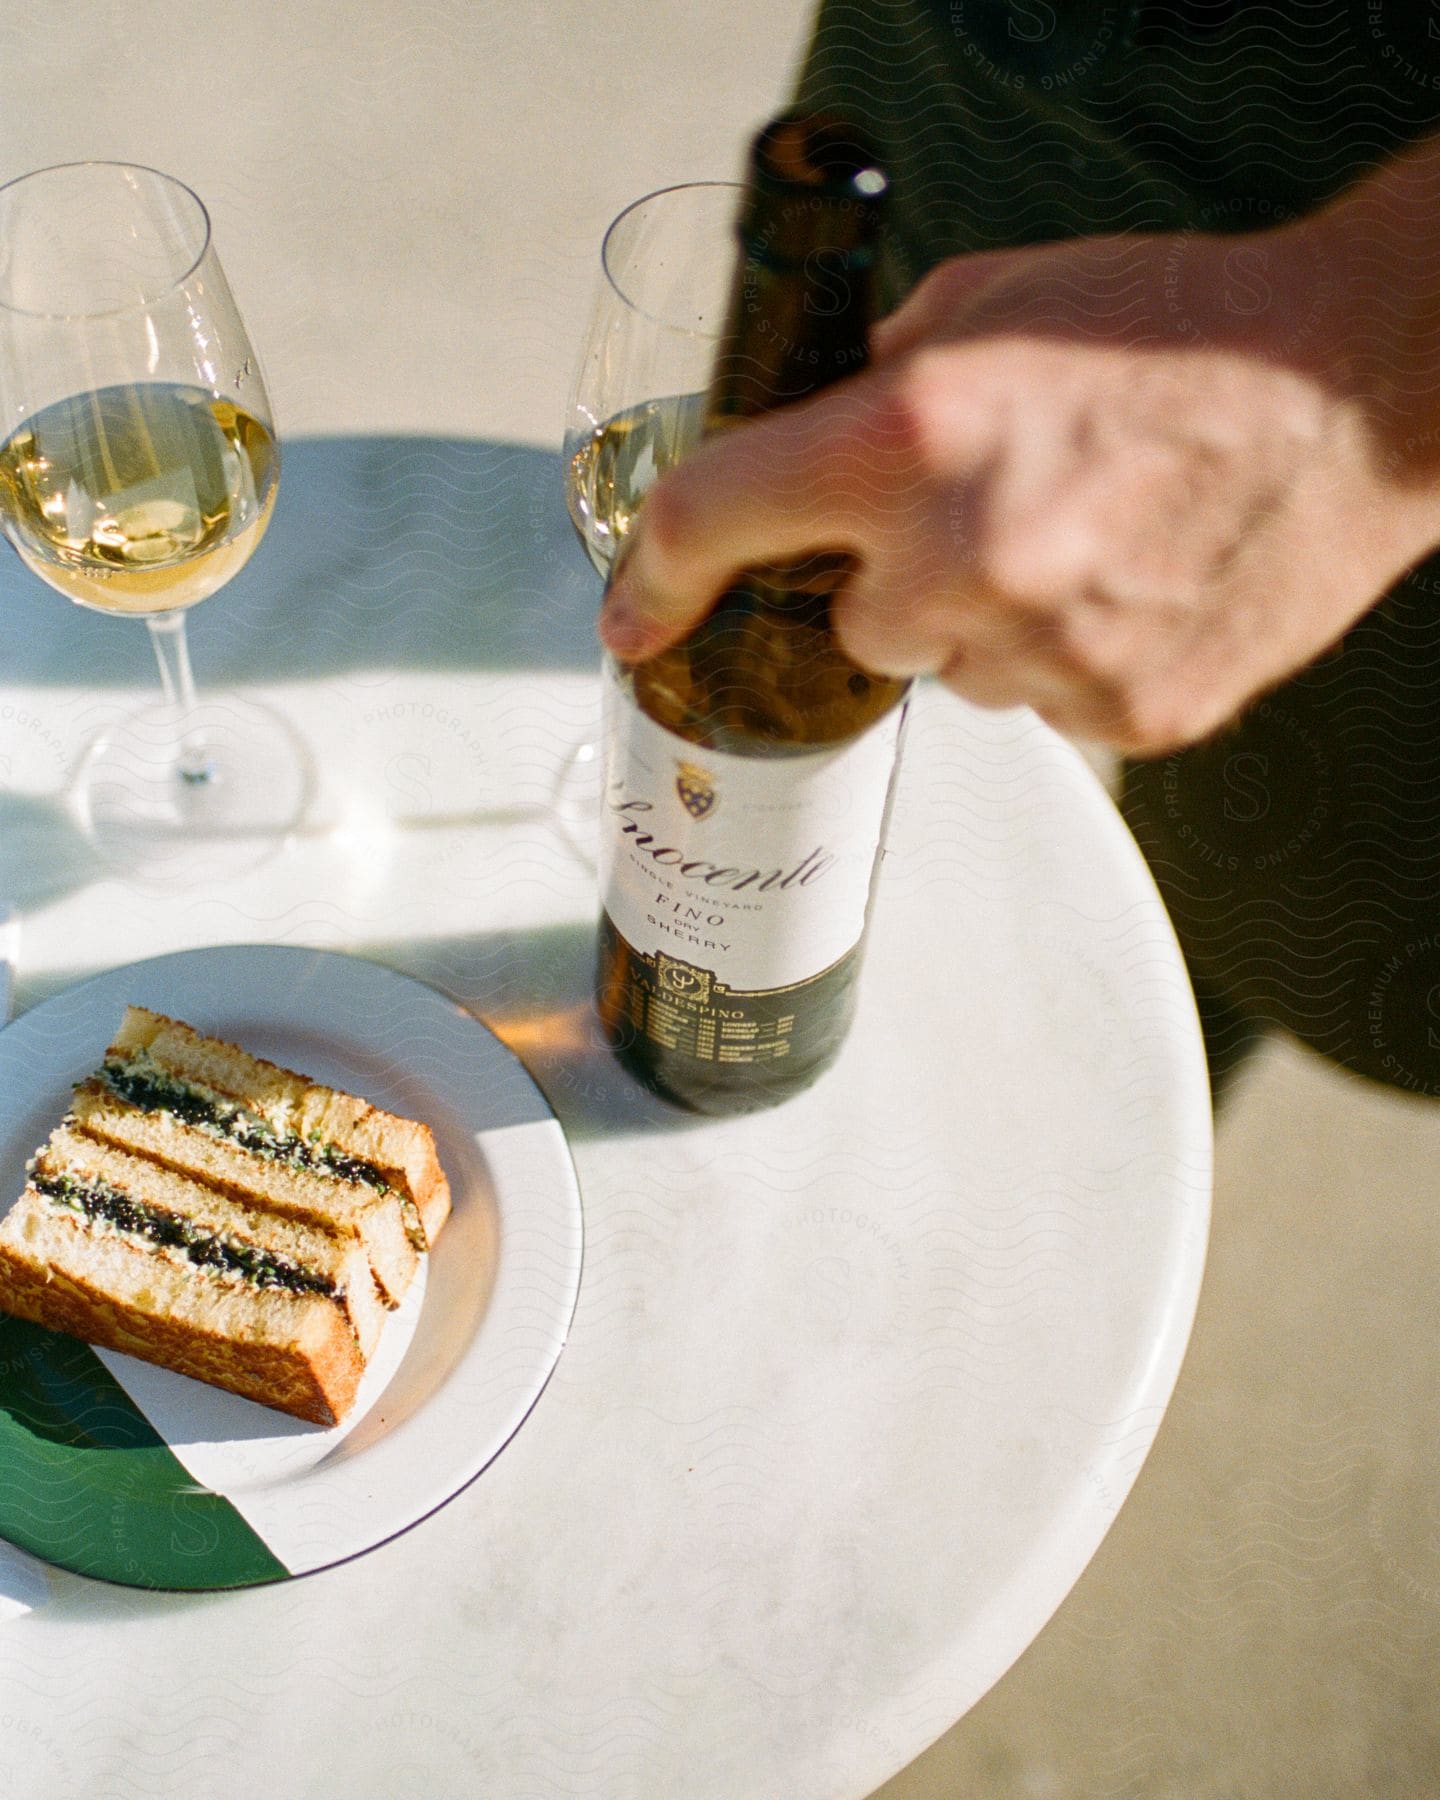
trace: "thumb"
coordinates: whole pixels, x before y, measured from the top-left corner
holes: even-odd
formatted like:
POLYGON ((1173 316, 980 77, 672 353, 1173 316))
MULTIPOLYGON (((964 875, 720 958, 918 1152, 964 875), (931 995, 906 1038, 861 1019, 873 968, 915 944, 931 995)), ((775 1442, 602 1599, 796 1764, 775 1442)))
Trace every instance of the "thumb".
POLYGON ((640 662, 685 634, 702 618, 712 596, 698 593, 678 602, 667 593, 663 595, 646 575, 644 562, 635 554, 639 535, 638 528, 620 559, 603 595, 598 628, 602 646, 623 663, 640 662))

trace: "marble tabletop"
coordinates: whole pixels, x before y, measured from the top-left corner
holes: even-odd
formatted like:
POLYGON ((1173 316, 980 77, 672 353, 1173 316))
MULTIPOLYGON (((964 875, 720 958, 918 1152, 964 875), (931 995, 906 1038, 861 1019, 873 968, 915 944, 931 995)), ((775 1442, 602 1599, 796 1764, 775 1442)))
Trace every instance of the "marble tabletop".
MULTIPOLYGON (((144 631, 69 608, 6 557, 0 569, 0 895, 21 917, 16 1006, 23 1010, 89 973, 169 950, 245 941, 346 950, 422 978, 488 1021, 533 1071, 568 1133, 585 1211, 585 1274, 568 1345, 536 1410, 490 1468, 439 1512, 366 1556, 300 1580, 229 1595, 157 1595, 15 1564, 4 1575, 32 1610, 0 1617, 0 1790, 32 1796, 437 1795, 862 1799, 963 1713, 1042 1629, 1112 1522, 1159 1427, 1189 1332, 1207 1241, 1210 1137, 1203 1058, 1183 967, 1150 879, 1102 788, 1077 754, 1026 714, 982 714, 926 689, 909 737, 855 1032, 838 1066, 807 1096, 749 1121, 692 1122, 633 1090, 598 1045, 588 1000, 596 897, 583 824, 554 807, 557 780, 596 719, 595 582, 568 533, 553 446, 599 229, 624 200, 663 180, 730 173, 739 132, 647 118, 585 159, 542 157, 566 118, 623 119, 626 95, 587 81, 559 7, 488 25, 460 5, 433 6, 403 28, 380 6, 262 9, 236 44, 196 16, 150 90, 136 42, 176 27, 176 7, 153 0, 128 10, 81 8, 57 87, 58 52, 0 27, 1 76, 26 121, 3 172, 84 155, 134 157, 189 178, 213 204, 218 241, 270 376, 286 457, 273 527, 250 568, 191 620, 201 691, 243 690, 277 709, 307 747, 315 780, 306 819, 281 848, 214 841, 137 877, 94 856, 66 797, 82 744, 152 683, 144 631), (212 76, 225 55, 253 137, 218 132, 212 76), (531 72, 531 125, 501 78, 531 72)), ((749 121, 772 103, 803 12, 750 7, 741 32, 656 47, 628 20, 606 67, 658 66, 749 121)))
POLYGON ((1208 1117, 1203 1067, 1184 974, 1157 899, 1110 802, 1080 757, 1025 714, 979 714, 938 691, 921 692, 895 810, 856 1030, 837 1068, 809 1093, 768 1115, 723 1123, 686 1120, 632 1089, 598 1043, 588 1003, 595 893, 584 834, 549 804, 569 753, 594 730, 593 580, 567 533, 555 455, 494 443, 372 437, 292 442, 270 538, 251 567, 192 620, 202 688, 243 688, 289 719, 315 761, 308 819, 273 855, 240 841, 196 844, 140 879, 97 862, 66 811, 66 782, 86 733, 148 688, 144 631, 67 607, 7 559, 0 577, 0 889, 21 912, 20 1008, 95 970, 163 951, 244 940, 351 950, 430 981, 494 1026, 536 1075, 569 1134, 585 1208, 586 1268, 571 1336, 547 1393, 497 1462, 439 1513, 364 1558, 288 1585, 206 1598, 136 1592, 53 1573, 32 1612, 0 1628, 4 1749, 25 1793, 247 1794, 269 1773, 273 1792, 861 1796, 909 1760, 989 1687, 1044 1624, 1113 1519, 1156 1431, 1184 1349, 1202 1266, 1208 1214, 1208 1117))

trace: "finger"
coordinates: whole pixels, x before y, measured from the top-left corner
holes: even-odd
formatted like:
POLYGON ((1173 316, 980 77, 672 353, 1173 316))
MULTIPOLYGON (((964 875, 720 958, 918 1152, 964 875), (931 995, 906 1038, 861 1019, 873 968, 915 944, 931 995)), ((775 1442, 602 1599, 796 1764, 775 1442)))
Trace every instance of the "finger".
POLYGON ((988 710, 1005 710, 1025 705, 1036 705, 1037 697, 1035 674, 1003 656, 994 656, 982 650, 963 648, 954 651, 938 672, 940 680, 949 689, 974 704, 988 710))
POLYGON ((1151 727, 1148 721, 1138 720, 1125 704, 1098 692, 1077 689, 1048 699, 1030 702, 1043 721, 1063 736, 1135 758, 1164 757, 1194 740, 1189 732, 1151 727))
POLYGON ((653 488, 606 597, 600 623, 601 640, 621 660, 639 660, 684 637, 744 568, 790 560, 821 550, 849 551, 861 556, 908 489, 920 482, 919 452, 908 410, 890 383, 864 375, 802 403, 781 409, 707 441, 653 488))
POLYGON ((952 606, 948 618, 902 603, 892 583, 871 578, 864 565, 844 585, 831 604, 831 623, 839 648, 851 662, 870 673, 902 679, 938 672, 956 651, 956 636, 962 624, 958 607, 952 606))
POLYGON ((1144 680, 1129 678, 1113 682, 1091 679, 1060 685, 1052 696, 1038 696, 1030 701, 1042 718, 1063 734, 1135 757, 1163 757, 1208 737, 1232 717, 1241 701, 1226 692, 1197 692, 1187 678, 1188 671, 1183 664, 1160 669, 1144 680))
POLYGON ((998 281, 1016 273, 1027 262, 1043 252, 1032 248, 1010 249, 988 252, 977 252, 945 260, 920 281, 901 305, 873 328, 870 340, 871 357, 878 363, 900 356, 928 341, 951 336, 963 328, 964 317, 974 302, 998 281))

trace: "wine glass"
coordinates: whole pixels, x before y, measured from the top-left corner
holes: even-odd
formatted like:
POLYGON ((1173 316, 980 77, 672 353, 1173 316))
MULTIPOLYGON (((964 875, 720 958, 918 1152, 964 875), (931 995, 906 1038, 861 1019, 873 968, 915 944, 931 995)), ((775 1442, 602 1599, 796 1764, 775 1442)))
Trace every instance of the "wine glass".
MULTIPOLYGON (((734 182, 697 182, 660 189, 632 203, 615 218, 603 237, 596 290, 566 413, 562 456, 567 506, 577 536, 598 573, 607 577, 650 485, 692 449, 702 431, 705 395, 727 313, 736 264, 735 227, 744 187, 734 182)), ((592 825, 597 812, 601 760, 598 743, 589 740, 572 753, 557 785, 556 815, 571 833, 592 825)))
POLYGON ((607 576, 647 488, 695 445, 702 427, 704 396, 726 314, 735 268, 734 228, 743 190, 736 182, 701 182, 661 189, 633 203, 618 215, 604 235, 596 293, 567 410, 563 451, 568 511, 581 542, 598 572, 607 576))
POLYGON ((186 843, 236 836, 248 841, 277 839, 298 819, 309 790, 308 764, 287 723, 269 709, 228 694, 202 708, 196 697, 186 638, 186 611, 230 580, 250 558, 266 528, 275 502, 279 457, 263 376, 214 248, 207 209, 189 187, 155 170, 120 163, 88 162, 43 169, 0 186, 0 524, 27 567, 63 595, 89 610, 144 617, 158 660, 162 698, 104 729, 85 754, 73 793, 83 823, 102 850, 133 867, 186 843))

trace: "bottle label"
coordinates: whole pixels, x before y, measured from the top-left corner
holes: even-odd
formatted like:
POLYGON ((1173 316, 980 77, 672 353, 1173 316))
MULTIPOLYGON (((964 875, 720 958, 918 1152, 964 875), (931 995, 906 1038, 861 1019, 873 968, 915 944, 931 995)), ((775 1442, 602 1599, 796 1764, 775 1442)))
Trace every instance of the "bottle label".
POLYGON ((789 988, 810 980, 843 958, 861 939, 905 708, 899 705, 866 733, 841 746, 775 758, 754 758, 700 748, 643 716, 611 667, 605 684, 606 789, 600 832, 600 880, 603 908, 631 949, 692 985, 704 978, 738 996, 789 988))

